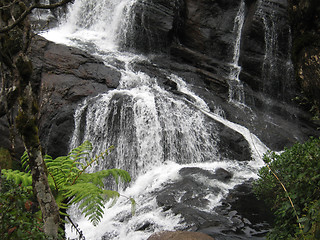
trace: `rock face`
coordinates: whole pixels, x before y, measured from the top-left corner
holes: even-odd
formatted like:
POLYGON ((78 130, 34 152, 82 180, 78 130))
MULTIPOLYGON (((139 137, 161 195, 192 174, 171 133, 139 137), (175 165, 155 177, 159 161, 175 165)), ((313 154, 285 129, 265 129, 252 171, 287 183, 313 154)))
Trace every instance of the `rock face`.
MULTIPOLYGON (((159 52, 169 54, 163 59, 152 59, 157 65, 184 77, 184 79, 215 93, 215 96, 209 96, 203 91, 199 92, 208 103, 213 102, 224 110, 228 119, 246 126, 257 135, 272 149, 279 150, 291 145, 297 141, 305 141, 307 136, 315 134, 313 125, 309 121, 310 115, 302 110, 293 99, 299 95, 299 87, 293 76, 294 72, 291 57, 292 40, 287 1, 261 0, 245 0, 211 1, 205 0, 165 1, 159 0, 145 1, 141 0, 136 3, 132 13, 132 20, 131 27, 127 34, 128 42, 123 42, 123 46, 132 51, 147 53, 159 52), (247 109, 240 110, 231 106, 228 101, 233 100, 231 96, 243 95, 242 102, 255 113, 253 118, 247 118, 248 114, 247 109), (234 64, 241 66, 240 84, 231 77, 234 64), (292 126, 297 125, 298 130, 292 133, 292 126), (173 61, 168 64, 168 55, 173 61), (274 138, 278 143, 274 145, 274 138)), ((303 85, 308 92, 315 97, 318 88, 311 88, 309 81, 304 81, 303 85)), ((315 65, 306 64, 304 68, 307 76, 312 74, 311 68, 316 70, 315 65)), ((318 58, 309 51, 309 62, 317 64, 318 58)), ((140 71, 146 71, 145 67, 140 67, 140 71)))
POLYGON ((293 67, 291 61, 291 32, 288 18, 287 7, 287 1, 274 1, 258 1, 247 6, 248 7, 246 20, 243 27, 240 58, 240 64, 242 68, 240 79, 248 85, 248 89, 246 89, 246 98, 248 103, 265 109, 272 108, 272 103, 264 101, 266 98, 277 99, 277 101, 283 101, 290 102, 295 95, 296 85, 292 80, 293 74, 293 67))
POLYGON ((87 96, 93 96, 105 92, 118 86, 121 75, 118 71, 105 66, 102 62, 82 51, 73 48, 55 44, 47 41, 41 38, 37 38, 33 43, 32 50, 32 57, 36 74, 35 78, 41 83, 40 103, 41 101, 40 124, 39 129, 41 134, 40 136, 44 148, 50 155, 55 156, 63 155, 68 153, 68 145, 73 128, 73 115, 75 107, 87 96))
MULTIPOLYGON (((120 72, 105 66, 102 61, 95 58, 84 52, 74 48, 55 44, 37 36, 33 41, 31 56, 34 68, 33 75, 33 83, 39 91, 40 99, 40 127, 39 125, 40 136, 45 152, 55 157, 68 154, 68 146, 74 123, 73 114, 76 106, 87 96, 93 96, 117 87, 121 76, 120 72)), ((5 116, 1 120, 1 136, 8 136, 8 138, 1 139, 0 145, 8 149, 10 145, 8 141, 9 135, 5 116)), ((21 143, 18 139, 17 145, 18 151, 23 151, 23 147, 19 147, 21 143)))

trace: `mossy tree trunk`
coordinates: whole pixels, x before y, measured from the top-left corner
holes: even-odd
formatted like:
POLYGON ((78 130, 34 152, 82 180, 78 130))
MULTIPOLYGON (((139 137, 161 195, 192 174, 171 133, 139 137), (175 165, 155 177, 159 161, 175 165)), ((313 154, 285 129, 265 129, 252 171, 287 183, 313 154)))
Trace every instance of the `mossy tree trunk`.
MULTIPOLYGON (((0 33, 0 65, 1 71, 0 73, 2 82, 1 89, 1 101, 4 111, 8 111, 18 100, 19 112, 16 121, 17 128, 22 137, 25 148, 29 156, 29 163, 31 170, 33 183, 33 190, 40 207, 44 224, 44 233, 51 239, 56 239, 58 235, 59 219, 59 209, 57 205, 48 183, 46 168, 43 159, 38 131, 38 116, 39 114, 37 89, 33 89, 32 84, 32 64, 28 57, 29 46, 31 41, 30 30, 30 24, 26 18, 8 32, 0 33)), ((0 0, 0 29, 4 29, 7 26, 9 26, 24 13, 27 8, 22 1, 18 1, 0 0)))

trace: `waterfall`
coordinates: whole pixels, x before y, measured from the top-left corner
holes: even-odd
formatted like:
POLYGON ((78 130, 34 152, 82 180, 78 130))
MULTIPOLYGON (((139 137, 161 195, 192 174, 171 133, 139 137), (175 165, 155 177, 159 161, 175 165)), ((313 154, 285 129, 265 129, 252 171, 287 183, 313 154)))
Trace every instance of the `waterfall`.
POLYGON ((234 20, 234 24, 233 33, 234 31, 236 37, 235 40, 233 57, 230 68, 229 81, 229 101, 239 106, 244 106, 244 94, 243 85, 239 79, 239 75, 241 71, 241 67, 239 65, 240 50, 241 40, 241 35, 244 22, 245 14, 245 4, 244 0, 241 0, 240 6, 236 16, 234 20))
POLYGON ((137 0, 124 0, 120 1, 116 0, 94 0, 90 1, 82 0, 78 0, 69 6, 69 13, 66 17, 62 19, 59 27, 48 32, 43 33, 43 36, 53 41, 79 47, 86 48, 91 51, 98 51, 102 49, 111 51, 117 48, 120 42, 124 37, 131 21, 131 7, 137 0), (97 49, 88 49, 88 43, 93 43, 97 49))
POLYGON ((262 90, 265 92, 272 92, 280 99, 291 99, 293 96, 288 95, 288 87, 292 85, 293 68, 292 64, 290 51, 292 43, 290 26, 282 13, 286 11, 286 7, 283 2, 279 2, 271 0, 260 0, 258 3, 257 14, 262 20, 264 28, 265 54, 262 69, 262 76, 264 85, 262 90), (281 41, 283 45, 286 41, 287 42, 286 46, 280 46, 281 41), (288 39, 283 39, 283 36, 288 36, 288 39), (285 30, 288 33, 284 33, 285 30))
MULTIPOLYGON (((181 99, 176 99, 173 94, 162 89, 157 85, 156 80, 142 73, 136 73, 127 69, 122 79, 126 88, 114 90, 93 99, 87 99, 77 110, 75 114, 75 131, 72 141, 72 147, 76 147, 84 140, 89 140, 95 144, 95 155, 102 151, 112 143, 116 147, 107 164, 100 164, 98 170, 114 167, 126 169, 134 177, 151 169, 151 167, 158 166, 167 161, 171 161, 179 163, 203 162, 219 158, 216 148, 217 136, 214 135, 214 125, 206 123, 202 113, 201 113, 181 99), (127 81, 131 82, 129 87, 127 81)), ((174 75, 169 77, 177 81, 181 79, 174 75)))
MULTIPOLYGON (((165 230, 191 229, 192 225, 186 223, 181 214, 176 214, 172 209, 166 210, 158 206, 157 195, 169 189, 171 185, 181 180, 183 170, 195 168, 213 174, 220 167, 234 174, 228 183, 204 175, 188 177, 204 188, 198 188, 205 204, 193 208, 208 214, 215 214, 214 209, 235 185, 256 177, 257 168, 262 165, 261 156, 268 148, 246 128, 231 122, 217 114, 211 112, 205 101, 195 94, 192 89, 181 77, 174 74, 166 74, 167 79, 177 84, 177 93, 165 90, 160 85, 157 78, 135 70, 133 66, 136 62, 148 61, 147 57, 116 51, 120 41, 130 24, 131 10, 136 0, 77 0, 70 7, 68 15, 59 27, 43 34, 46 38, 90 51, 104 60, 106 65, 116 68, 115 62, 121 62, 121 80, 118 88, 85 100, 77 108, 74 115, 75 128, 69 148, 74 148, 85 140, 91 141, 94 147, 93 154, 100 153, 112 144, 115 148, 105 161, 92 167, 90 172, 108 168, 123 168, 131 174, 133 180, 130 186, 118 189, 121 195, 133 197, 137 203, 136 215, 131 216, 130 204, 127 198, 122 198, 110 209, 106 208, 102 221, 97 227, 93 227, 85 217, 79 215, 76 208, 71 209, 70 215, 77 223, 87 239, 122 239, 140 240, 145 239, 154 232, 165 230), (247 141, 251 151, 253 160, 240 162, 221 155, 218 148, 220 140, 218 130, 223 127, 227 128, 240 135, 247 141), (111 57, 117 61, 110 61, 111 57)), ((240 103, 244 101, 239 78, 240 66, 238 66, 241 32, 244 20, 244 1, 241 1, 240 8, 234 22, 234 30, 236 38, 230 80, 236 83, 229 98, 240 103)), ((174 200, 179 203, 183 202, 186 190, 177 188, 174 200)), ((70 225, 66 226, 67 237, 75 240, 76 236, 70 225)))

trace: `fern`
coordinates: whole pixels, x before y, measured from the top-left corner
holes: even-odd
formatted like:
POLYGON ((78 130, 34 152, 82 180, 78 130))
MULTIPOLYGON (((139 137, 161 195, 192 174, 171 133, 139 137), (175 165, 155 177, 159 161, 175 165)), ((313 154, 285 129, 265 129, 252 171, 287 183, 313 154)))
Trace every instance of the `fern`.
MULTIPOLYGON (((97 163, 104 155, 108 155, 110 151, 113 147, 108 148, 107 150, 94 158, 90 158, 90 153, 92 150, 92 144, 88 141, 86 141, 78 147, 74 149, 66 156, 62 156, 55 159, 48 155, 45 155, 44 160, 48 170, 48 178, 49 184, 55 194, 55 198, 60 210, 67 210, 71 204, 76 203, 80 204, 79 207, 83 214, 89 218, 93 225, 97 225, 102 218, 104 209, 105 203, 112 199, 113 201, 111 205, 112 207, 120 196, 118 192, 104 189, 103 179, 112 176, 115 180, 117 184, 121 181, 126 183, 131 181, 129 173, 121 169, 108 169, 93 173, 85 173, 86 169, 94 163, 97 163)), ((13 180, 19 184, 21 183, 25 186, 31 186, 32 180, 30 172, 30 168, 28 162, 28 155, 25 153, 22 157, 23 168, 27 171, 27 173, 9 170, 2 170, 2 173, 9 179, 13 180)), ((132 212, 134 212, 135 204, 134 200, 130 199, 132 207, 132 212)), ((64 215, 63 211, 59 212, 64 215)))
POLYGON ((8 170, 4 169, 2 169, 1 172, 6 178, 8 180, 13 180, 15 183, 24 187, 31 188, 32 184, 32 177, 30 173, 20 172, 22 171, 9 169, 8 170))
POLYGON ((84 182, 69 186, 64 189, 66 190, 65 197, 73 197, 69 204, 80 203, 79 208, 85 216, 89 216, 89 220, 94 224, 92 225, 97 225, 101 218, 103 214, 105 206, 105 203, 111 199, 116 199, 120 196, 118 192, 109 190, 105 190, 92 183, 84 182))

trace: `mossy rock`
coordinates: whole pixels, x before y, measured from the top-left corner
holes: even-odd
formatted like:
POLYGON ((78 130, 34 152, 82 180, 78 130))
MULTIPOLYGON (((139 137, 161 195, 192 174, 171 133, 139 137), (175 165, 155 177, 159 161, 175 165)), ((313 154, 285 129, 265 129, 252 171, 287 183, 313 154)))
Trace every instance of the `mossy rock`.
POLYGON ((8 149, 2 148, 0 148, 0 165, 1 169, 11 169, 12 167, 12 158, 10 153, 8 149))

